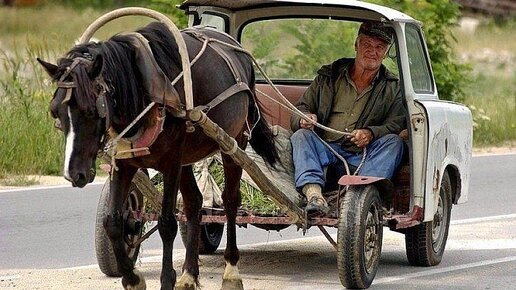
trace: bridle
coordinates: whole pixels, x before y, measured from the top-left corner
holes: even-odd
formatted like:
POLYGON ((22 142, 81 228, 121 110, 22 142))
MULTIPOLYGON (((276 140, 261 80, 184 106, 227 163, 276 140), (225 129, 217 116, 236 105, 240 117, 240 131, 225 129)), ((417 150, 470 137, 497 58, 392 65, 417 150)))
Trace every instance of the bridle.
MULTIPOLYGON (((95 102, 96 106, 96 112, 101 119, 105 119, 105 128, 104 132, 102 136, 102 140, 104 140, 107 133, 111 124, 111 119, 107 101, 107 96, 109 92, 108 86, 101 75, 93 80, 95 87, 99 89, 95 102)), ((70 101, 72 95, 73 89, 77 87, 76 83, 72 81, 64 81, 79 64, 84 64, 90 67, 93 62, 91 59, 82 57, 75 57, 71 65, 66 68, 66 70, 57 82, 58 89, 66 89, 65 97, 61 103, 65 104, 70 101)))

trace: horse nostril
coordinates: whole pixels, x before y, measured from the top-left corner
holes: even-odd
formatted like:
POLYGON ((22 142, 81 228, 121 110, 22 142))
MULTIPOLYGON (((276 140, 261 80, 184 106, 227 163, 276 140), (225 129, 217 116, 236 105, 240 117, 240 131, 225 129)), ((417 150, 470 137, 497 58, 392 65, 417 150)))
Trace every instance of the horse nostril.
POLYGON ((78 187, 84 187, 87 183, 87 179, 85 174, 83 173, 78 173, 76 178, 75 183, 78 187))

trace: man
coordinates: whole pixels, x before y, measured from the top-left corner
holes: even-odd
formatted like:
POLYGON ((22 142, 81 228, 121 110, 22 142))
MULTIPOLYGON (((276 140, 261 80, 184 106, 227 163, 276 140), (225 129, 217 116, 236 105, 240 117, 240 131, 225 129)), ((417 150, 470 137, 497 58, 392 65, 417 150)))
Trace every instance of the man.
POLYGON ((367 146, 367 155, 364 163, 360 170, 361 175, 391 178, 401 161, 403 153, 403 141, 397 136, 405 126, 405 110, 402 103, 398 78, 382 65, 382 61, 386 55, 393 39, 393 31, 379 22, 367 21, 360 26, 355 45, 356 59, 340 59, 329 65, 322 66, 313 82, 295 106, 313 120, 336 130, 352 133, 350 137, 318 130, 314 132, 313 124, 297 116, 291 117, 291 127, 294 133, 291 137, 295 175, 296 188, 304 193, 308 202, 306 210, 309 215, 327 214, 328 206, 322 195, 322 189, 325 184, 324 168, 340 161, 321 141, 317 135, 323 139, 351 165, 357 167, 361 161, 363 148, 367 146))

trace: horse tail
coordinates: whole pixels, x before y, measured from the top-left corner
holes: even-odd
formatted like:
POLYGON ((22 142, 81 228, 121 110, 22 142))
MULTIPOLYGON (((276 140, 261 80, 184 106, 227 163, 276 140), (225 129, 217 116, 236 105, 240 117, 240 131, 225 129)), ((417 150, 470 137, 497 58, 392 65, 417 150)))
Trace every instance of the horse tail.
POLYGON ((254 151, 264 159, 269 164, 274 167, 275 162, 279 160, 279 157, 277 149, 275 145, 275 137, 263 115, 267 113, 262 105, 256 97, 254 86, 254 80, 251 88, 252 96, 250 99, 249 107, 248 122, 252 129, 251 136, 249 142, 254 151))

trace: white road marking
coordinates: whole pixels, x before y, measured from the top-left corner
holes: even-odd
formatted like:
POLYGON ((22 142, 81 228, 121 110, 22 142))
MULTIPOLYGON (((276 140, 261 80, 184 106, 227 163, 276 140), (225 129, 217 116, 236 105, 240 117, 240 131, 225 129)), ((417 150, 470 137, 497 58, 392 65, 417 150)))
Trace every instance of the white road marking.
POLYGON ((411 273, 406 275, 402 275, 382 278, 377 279, 373 281, 373 285, 383 284, 388 283, 415 278, 423 277, 432 275, 445 273, 455 271, 463 270, 472 268, 485 266, 516 261, 516 256, 510 256, 510 257, 488 260, 460 265, 441 268, 428 270, 415 273, 411 273))
MULTIPOLYGON (((30 191, 41 190, 55 189, 64 188, 72 188, 72 184, 64 184, 62 185, 42 186, 27 187, 21 188, 10 189, 0 190, 0 195, 1 193, 20 192, 30 191)), ((104 184, 104 181, 100 181, 98 182, 93 182, 89 184, 87 184, 87 186, 104 184)))
POLYGON ((455 225, 468 224, 484 222, 489 221, 504 220, 509 219, 516 218, 516 214, 508 214, 506 215, 489 216, 485 217, 475 218, 466 219, 451 221, 451 225, 455 225))
POLYGON ((481 239, 473 240, 455 240, 451 239, 453 240, 448 240, 446 247, 446 251, 468 251, 472 250, 476 251, 481 250, 499 250, 516 249, 516 239, 497 239, 479 240, 481 239))
POLYGON ((74 140, 75 138, 75 134, 72 121, 70 108, 68 105, 69 132, 66 137, 65 153, 64 170, 63 170, 65 178, 71 180, 70 174, 69 171, 69 165, 73 151, 74 140))

